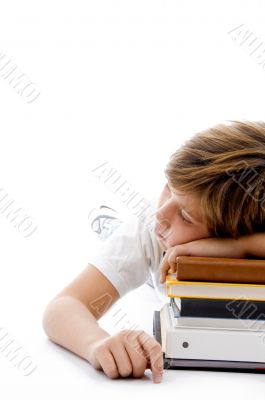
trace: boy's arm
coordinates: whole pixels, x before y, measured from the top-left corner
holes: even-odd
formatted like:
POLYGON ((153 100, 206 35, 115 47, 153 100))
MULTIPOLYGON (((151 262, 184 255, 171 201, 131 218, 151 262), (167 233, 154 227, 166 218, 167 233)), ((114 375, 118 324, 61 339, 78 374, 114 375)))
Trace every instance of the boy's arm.
POLYGON ((96 369, 103 370, 109 378, 126 377, 132 375, 137 378, 144 375, 145 369, 150 368, 154 382, 161 382, 163 370, 163 355, 161 345, 152 337, 143 331, 137 331, 123 330, 111 336, 98 325, 97 321, 119 298, 118 292, 107 278, 94 266, 90 264, 86 269, 48 304, 43 316, 43 327, 47 335, 51 340, 75 353, 86 360, 96 369))
POLYGON ((251 257, 251 256, 265 259, 265 232, 261 232, 257 233, 254 233, 250 235, 247 235, 243 236, 239 239, 241 242, 245 255, 244 259, 245 258, 251 257))
POLYGON ((169 269, 174 273, 177 271, 177 256, 183 256, 204 257, 247 258, 255 257, 265 259, 265 232, 253 233, 255 234, 243 235, 237 239, 231 238, 218 238, 212 237, 200 239, 174 246, 168 249, 167 250, 160 266, 160 283, 164 283, 169 269))
POLYGON ((93 266, 89 265, 77 278, 53 299, 46 308, 43 317, 43 327, 48 337, 56 343, 70 350, 88 361, 88 351, 91 344, 100 339, 111 336, 99 326, 97 321, 110 307, 120 297, 116 290, 102 274, 93 266))

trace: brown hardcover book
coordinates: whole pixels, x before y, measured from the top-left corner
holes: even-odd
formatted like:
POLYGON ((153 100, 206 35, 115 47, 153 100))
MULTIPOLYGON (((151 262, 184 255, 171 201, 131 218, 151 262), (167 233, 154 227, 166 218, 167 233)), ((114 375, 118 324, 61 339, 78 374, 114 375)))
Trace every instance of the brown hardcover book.
POLYGON ((204 257, 182 256, 178 256, 176 260, 177 266, 176 279, 183 281, 192 281, 215 282, 240 283, 265 284, 265 260, 257 259, 243 259, 221 258, 204 257))

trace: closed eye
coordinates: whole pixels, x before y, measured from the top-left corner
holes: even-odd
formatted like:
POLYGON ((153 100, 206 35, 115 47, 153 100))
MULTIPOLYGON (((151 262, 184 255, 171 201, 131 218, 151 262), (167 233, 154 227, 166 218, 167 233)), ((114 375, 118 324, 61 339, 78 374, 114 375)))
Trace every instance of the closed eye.
MULTIPOLYGON (((182 213, 182 211, 180 208, 178 214, 183 221, 184 222, 187 224, 192 225, 193 223, 189 220, 184 217, 182 213)), ((165 187, 170 193, 172 193, 167 183, 166 182, 165 187)))
POLYGON ((186 219, 183 215, 180 209, 179 214, 180 216, 183 221, 188 224, 192 224, 192 222, 186 219))

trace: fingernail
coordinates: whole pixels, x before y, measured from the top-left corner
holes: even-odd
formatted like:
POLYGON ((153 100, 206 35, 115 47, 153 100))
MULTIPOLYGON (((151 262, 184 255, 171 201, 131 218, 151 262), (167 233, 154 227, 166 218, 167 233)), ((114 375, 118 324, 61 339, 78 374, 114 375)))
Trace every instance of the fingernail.
POLYGON ((157 375, 159 376, 155 376, 154 379, 154 383, 161 383, 162 379, 162 375, 157 375))

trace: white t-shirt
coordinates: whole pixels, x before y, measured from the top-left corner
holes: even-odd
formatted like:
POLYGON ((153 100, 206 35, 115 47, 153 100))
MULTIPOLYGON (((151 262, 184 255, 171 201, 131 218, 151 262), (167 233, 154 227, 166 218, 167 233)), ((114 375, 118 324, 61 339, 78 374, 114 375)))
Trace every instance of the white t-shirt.
POLYGON ((159 246, 158 241, 154 232, 154 224, 148 223, 136 215, 131 215, 102 243, 95 253, 90 254, 88 262, 96 267, 112 284, 116 289, 121 297, 130 291, 144 284, 148 277, 150 272, 152 277, 155 289, 162 302, 168 300, 166 296, 166 284, 159 284, 159 267, 163 258, 163 251, 159 246))

